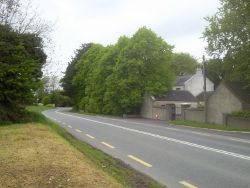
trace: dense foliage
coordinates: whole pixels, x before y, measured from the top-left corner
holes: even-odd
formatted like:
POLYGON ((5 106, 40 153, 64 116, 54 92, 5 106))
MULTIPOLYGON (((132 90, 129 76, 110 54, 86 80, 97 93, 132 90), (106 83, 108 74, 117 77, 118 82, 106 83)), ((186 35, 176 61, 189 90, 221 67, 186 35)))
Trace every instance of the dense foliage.
POLYGON ((75 85, 73 85, 73 78, 77 71, 75 66, 78 61, 80 60, 81 56, 85 54, 90 47, 91 45, 91 43, 89 43, 81 45, 81 47, 75 51, 75 55, 70 62, 69 62, 65 72, 65 76, 61 79, 61 84, 64 89, 64 93, 73 100, 77 98, 77 94, 76 89, 77 89, 75 85))
POLYGON ((198 66, 198 61, 193 57, 190 54, 186 53, 175 53, 172 61, 171 66, 174 71, 175 75, 179 76, 180 75, 194 74, 196 69, 198 66))
POLYGON ((0 25, 0 121, 15 121, 19 119, 21 115, 21 110, 24 105, 33 101, 34 92, 38 86, 39 80, 42 75, 41 69, 46 60, 46 56, 42 49, 42 39, 34 34, 26 33, 22 34, 12 31, 11 27, 0 25))
POLYGON ((116 44, 105 47, 98 44, 93 44, 78 58, 70 64, 73 67, 68 68, 62 81, 63 88, 67 90, 67 88, 73 87, 75 92, 75 105, 79 108, 87 112, 110 114, 138 113, 143 96, 146 92, 152 94, 162 94, 171 89, 171 85, 174 77, 173 71, 171 70, 172 50, 173 47, 166 43, 163 39, 159 37, 153 32, 146 27, 141 28, 130 38, 124 36, 120 38, 116 44), (74 70, 74 74, 73 75, 69 69, 74 70))
POLYGON ((43 105, 47 106, 48 105, 52 105, 56 107, 67 107, 72 105, 71 99, 67 96, 65 96, 63 91, 55 90, 56 91, 52 91, 52 92, 47 94, 43 97, 42 101, 41 101, 43 105))
POLYGON ((225 76, 225 65, 222 59, 216 58, 211 59, 207 60, 205 64, 206 66, 206 74, 209 79, 214 83, 215 87, 217 87, 221 81, 225 76))
POLYGON ((225 79, 245 82, 248 87, 250 87, 250 27, 250 4, 249 0, 221 0, 221 6, 218 12, 213 16, 206 18, 209 23, 209 25, 205 28, 204 35, 205 38, 208 43, 207 52, 211 55, 215 57, 216 59, 220 58, 223 62, 223 72, 221 73, 225 79))
POLYGON ((250 110, 244 110, 240 111, 231 113, 232 116, 244 118, 250 118, 250 110))

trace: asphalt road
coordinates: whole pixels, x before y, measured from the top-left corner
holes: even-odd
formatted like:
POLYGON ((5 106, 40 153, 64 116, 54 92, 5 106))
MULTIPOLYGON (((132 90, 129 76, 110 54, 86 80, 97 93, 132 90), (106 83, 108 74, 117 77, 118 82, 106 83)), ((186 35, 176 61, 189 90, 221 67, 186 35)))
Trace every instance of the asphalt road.
POLYGON ((69 112, 68 109, 54 109, 43 112, 47 117, 55 121, 76 137, 109 154, 122 160, 136 169, 150 176, 161 183, 166 185, 171 188, 181 188, 185 187, 192 188, 200 187, 201 188, 250 188, 250 133, 233 133, 200 129, 169 125, 165 122, 154 120, 111 118, 99 116, 82 115, 69 112))

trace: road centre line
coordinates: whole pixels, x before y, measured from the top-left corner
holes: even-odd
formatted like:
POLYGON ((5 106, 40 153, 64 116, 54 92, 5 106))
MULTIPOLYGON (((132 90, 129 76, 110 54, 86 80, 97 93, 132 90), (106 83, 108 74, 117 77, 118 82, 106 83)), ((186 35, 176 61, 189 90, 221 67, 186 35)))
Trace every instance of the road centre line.
POLYGON ((105 142, 101 142, 102 144, 112 149, 116 148, 115 147, 105 142))
POLYGON ((75 131, 81 133, 82 131, 78 129, 75 129, 75 131))
POLYGON ((179 183, 183 185, 188 188, 198 188, 198 187, 191 184, 185 181, 180 181, 179 183))
POLYGON ((129 158, 134 160, 138 162, 147 167, 152 167, 152 165, 136 157, 132 155, 128 155, 129 158))
POLYGON ((234 141, 246 143, 250 143, 250 141, 242 139, 234 138, 229 138, 229 139, 234 141))
MULTIPOLYGON (((176 131, 186 133, 186 132, 199 135, 210 137, 215 137, 221 139, 230 140, 239 142, 248 143, 250 144, 250 142, 249 140, 241 139, 230 137, 225 136, 221 135, 216 135, 208 133, 194 132, 196 131, 188 130, 182 130, 175 128, 169 127, 165 127, 157 125, 152 125, 152 124, 136 122, 132 121, 128 121, 119 119, 111 118, 107 118, 100 116, 98 116, 99 118, 116 121, 128 123, 130 123, 147 126, 147 127, 151 127, 153 128, 158 127, 163 129, 176 131)), ((238 131, 228 131, 220 130, 205 128, 199 128, 199 129, 203 129, 211 131, 223 132, 228 133, 247 133, 249 134, 250 132, 238 131)), ((181 126, 193 129, 197 129, 196 127, 193 127, 182 125, 181 126)), ((170 126, 174 126, 176 125, 172 125, 170 126)))
POLYGON ((209 136, 207 137, 211 136, 215 136, 207 133, 202 133, 189 130, 185 131, 187 130, 184 131, 176 128, 169 127, 165 127, 157 125, 147 124, 149 123, 143 123, 131 121, 122 120, 118 119, 110 118, 106 118, 101 116, 97 116, 103 119, 104 119, 110 120, 123 122, 127 123, 131 123, 135 124, 142 125, 149 127, 156 128, 154 127, 159 127, 163 129, 171 130, 180 132, 184 132, 184 133, 188 131, 188 133, 196 134, 198 135, 209 136))
POLYGON ((96 138, 88 134, 86 134, 86 136, 92 139, 94 139, 96 138))
POLYGON ((229 152, 227 151, 214 148, 201 145, 185 141, 172 138, 159 135, 147 132, 134 129, 116 125, 114 124, 98 121, 82 117, 76 116, 70 114, 66 114, 61 112, 55 111, 56 113, 84 120, 93 122, 121 129, 132 132, 157 138, 164 140, 181 144, 197 148, 222 154, 230 156, 237 158, 248 160, 250 161, 250 156, 242 155, 237 153, 229 152))

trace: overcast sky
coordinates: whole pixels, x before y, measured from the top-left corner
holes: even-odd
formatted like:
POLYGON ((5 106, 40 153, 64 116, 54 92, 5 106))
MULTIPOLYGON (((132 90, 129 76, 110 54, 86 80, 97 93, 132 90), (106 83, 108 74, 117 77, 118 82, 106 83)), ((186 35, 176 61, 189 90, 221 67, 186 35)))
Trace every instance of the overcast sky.
POLYGON ((64 71, 74 52, 81 44, 90 42, 99 43, 105 45, 117 43, 116 42, 121 35, 132 36, 140 27, 145 26, 151 29, 164 39, 168 43, 175 46, 174 52, 188 52, 200 61, 202 55, 205 54, 204 49, 206 44, 201 38, 203 30, 207 23, 204 19, 205 16, 213 15, 219 6, 219 0, 37 0, 41 14, 48 20, 56 22, 55 30, 52 34, 52 38, 54 42, 53 66, 51 66, 50 71, 59 74, 64 71))

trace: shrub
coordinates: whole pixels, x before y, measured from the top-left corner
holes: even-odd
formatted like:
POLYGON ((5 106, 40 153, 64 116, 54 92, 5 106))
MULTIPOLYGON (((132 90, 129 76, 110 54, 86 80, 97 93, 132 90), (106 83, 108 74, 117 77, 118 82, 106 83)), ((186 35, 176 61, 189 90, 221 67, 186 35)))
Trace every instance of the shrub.
POLYGON ((244 110, 240 111, 231 113, 232 116, 237 117, 250 118, 250 110, 244 110))
POLYGON ((51 96, 47 95, 48 96, 43 97, 42 101, 43 105, 46 105, 51 104, 51 96))

